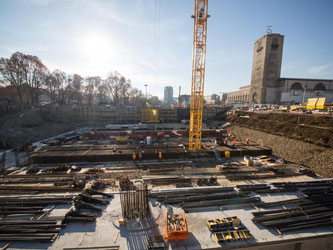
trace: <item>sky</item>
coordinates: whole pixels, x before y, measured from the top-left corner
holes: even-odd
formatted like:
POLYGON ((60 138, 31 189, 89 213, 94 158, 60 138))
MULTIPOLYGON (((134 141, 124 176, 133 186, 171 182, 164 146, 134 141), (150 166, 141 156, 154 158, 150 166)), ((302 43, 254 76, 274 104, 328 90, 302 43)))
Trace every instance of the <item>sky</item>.
MULTIPOLYGON (((16 51, 38 56, 50 70, 59 69, 71 74, 77 73, 85 77, 98 75, 105 79, 109 71, 117 71, 132 81, 132 85, 145 92, 145 83, 149 94, 163 97, 164 86, 174 86, 174 96, 178 96, 178 86, 181 86, 181 94, 190 94, 191 81, 193 32, 193 20, 194 0, 0 0, 0 57, 8 57, 16 51)), ((209 0, 209 15, 207 40, 206 63, 205 95, 236 90, 241 86, 250 84, 254 42, 266 33, 266 27, 271 24, 273 33, 285 35, 281 77, 333 79, 333 0, 209 0)))

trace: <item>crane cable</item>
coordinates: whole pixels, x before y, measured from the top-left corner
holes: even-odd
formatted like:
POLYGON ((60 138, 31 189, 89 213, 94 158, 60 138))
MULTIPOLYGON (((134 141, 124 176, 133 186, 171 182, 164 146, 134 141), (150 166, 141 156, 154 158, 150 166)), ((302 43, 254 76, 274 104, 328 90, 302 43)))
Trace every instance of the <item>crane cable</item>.
POLYGON ((161 0, 155 0, 155 13, 154 32, 154 55, 153 59, 154 77, 154 84, 157 84, 158 86, 159 67, 159 52, 160 32, 160 26, 161 6, 161 0))

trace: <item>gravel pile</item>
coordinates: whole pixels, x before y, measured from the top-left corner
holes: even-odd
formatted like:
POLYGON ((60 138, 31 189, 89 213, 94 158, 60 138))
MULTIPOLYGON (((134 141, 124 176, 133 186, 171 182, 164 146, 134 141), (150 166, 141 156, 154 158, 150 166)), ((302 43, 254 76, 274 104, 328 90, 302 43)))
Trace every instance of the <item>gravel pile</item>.
POLYGON ((304 165, 308 167, 314 171, 318 174, 325 177, 333 177, 333 148, 329 148, 318 146, 305 142, 276 135, 271 134, 264 132, 243 127, 238 126, 234 126, 232 129, 237 132, 241 139, 243 140, 247 137, 254 141, 261 139, 266 146, 271 147, 274 153, 280 156, 289 161, 304 165))

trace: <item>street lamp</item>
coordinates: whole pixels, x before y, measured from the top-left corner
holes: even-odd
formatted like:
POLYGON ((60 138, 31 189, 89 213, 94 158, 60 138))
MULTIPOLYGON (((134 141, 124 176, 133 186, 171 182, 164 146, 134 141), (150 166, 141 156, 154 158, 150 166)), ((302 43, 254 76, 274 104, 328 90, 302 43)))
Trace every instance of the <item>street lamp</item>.
POLYGON ((147 86, 149 85, 145 84, 144 87, 145 85, 146 97, 146 101, 147 99, 147 86))

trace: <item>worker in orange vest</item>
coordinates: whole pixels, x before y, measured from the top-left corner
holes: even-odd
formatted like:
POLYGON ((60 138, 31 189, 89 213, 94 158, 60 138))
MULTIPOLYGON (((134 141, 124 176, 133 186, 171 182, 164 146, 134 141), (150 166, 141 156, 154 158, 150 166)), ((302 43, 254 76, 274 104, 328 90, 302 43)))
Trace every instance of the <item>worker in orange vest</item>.
POLYGON ((249 140, 248 136, 245 140, 247 146, 248 145, 249 145, 250 138, 249 140))
POLYGON ((233 145, 235 149, 236 147, 237 141, 236 137, 233 141, 233 145))
POLYGON ((133 151, 132 157, 134 164, 136 161, 136 155, 133 151))
POLYGON ((142 153, 140 151, 138 154, 139 161, 141 162, 142 160, 142 153))
POLYGON ((162 159, 162 152, 159 151, 158 154, 159 161, 163 160, 162 159))
POLYGON ((224 140, 224 145, 228 145, 228 137, 225 137, 224 140))

